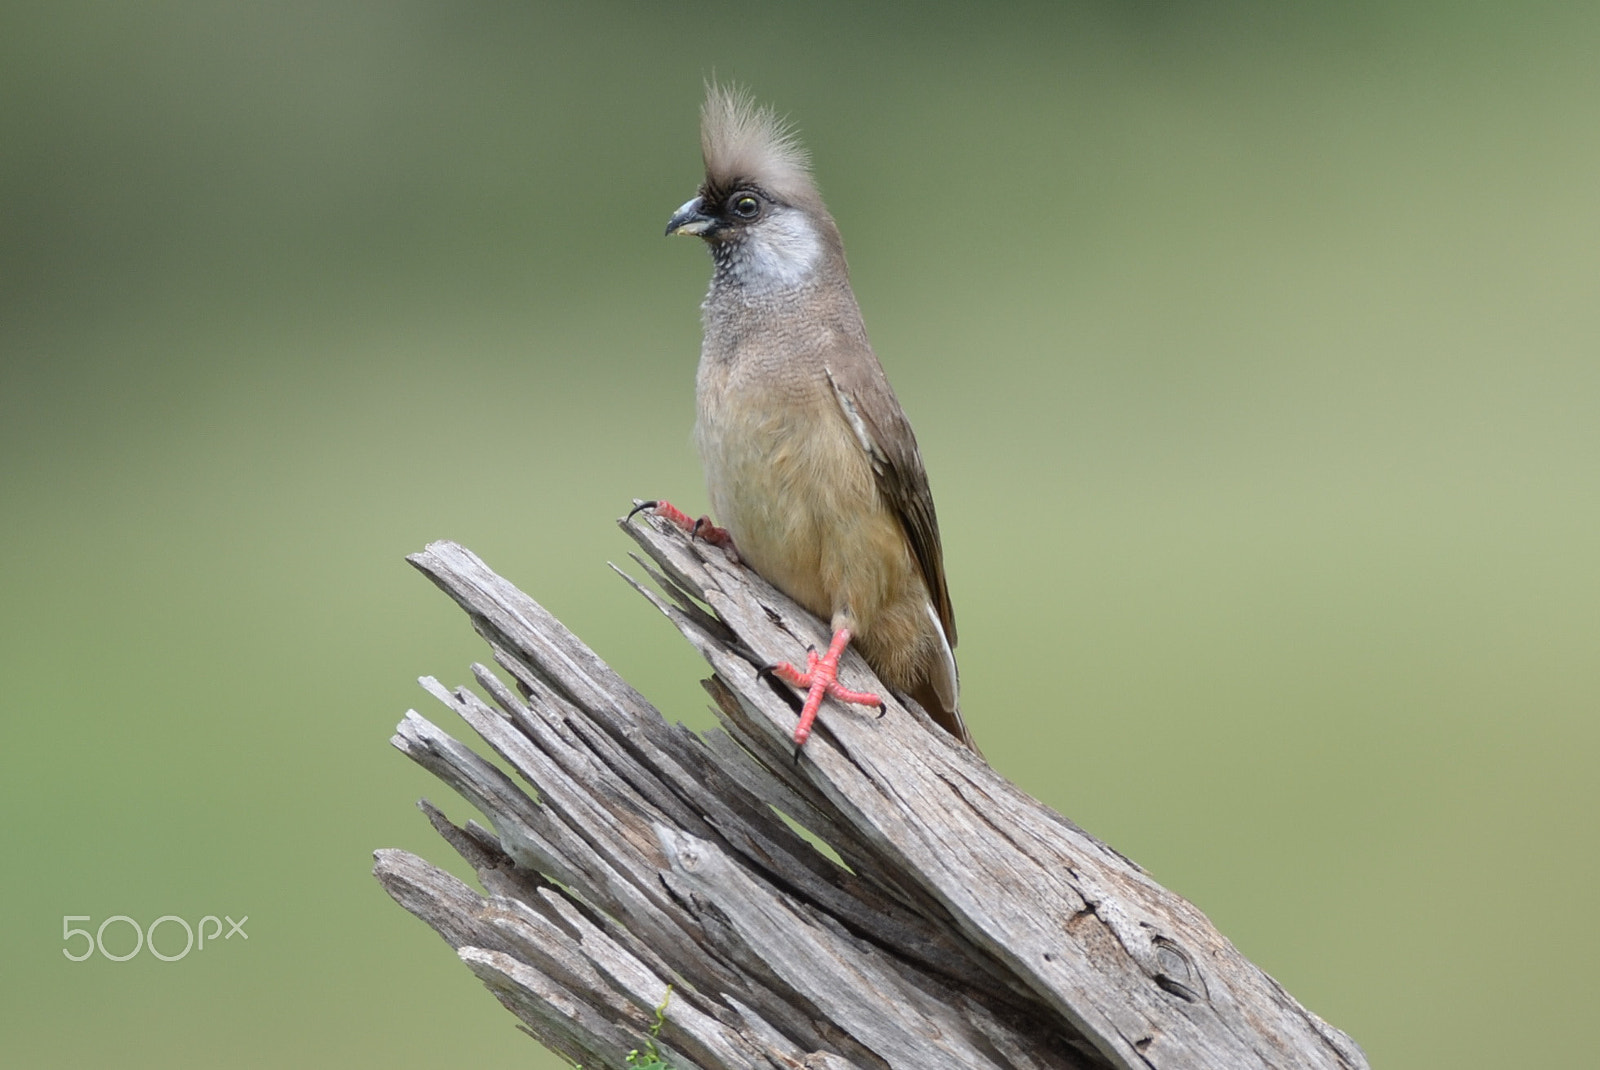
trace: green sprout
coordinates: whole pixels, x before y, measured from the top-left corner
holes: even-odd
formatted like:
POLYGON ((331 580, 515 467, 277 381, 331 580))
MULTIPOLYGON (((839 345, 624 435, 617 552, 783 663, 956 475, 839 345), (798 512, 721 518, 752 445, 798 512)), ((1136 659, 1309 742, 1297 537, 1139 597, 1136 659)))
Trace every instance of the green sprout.
POLYGON ((643 1050, 635 1049, 629 1051, 625 1060, 633 1070, 674 1070, 661 1056, 655 1042, 665 1025, 665 1011, 670 1000, 672 992, 672 985, 668 984, 662 1001, 655 1009, 655 1020, 648 1031, 643 1050))

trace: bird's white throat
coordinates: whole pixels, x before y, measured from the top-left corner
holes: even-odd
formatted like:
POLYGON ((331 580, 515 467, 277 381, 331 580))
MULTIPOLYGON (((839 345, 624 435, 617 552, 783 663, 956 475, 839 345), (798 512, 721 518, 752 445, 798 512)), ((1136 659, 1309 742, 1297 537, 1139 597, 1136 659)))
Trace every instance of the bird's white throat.
POLYGON ((747 291, 759 293, 795 287, 809 280, 823 254, 823 244, 811 219, 800 209, 784 206, 776 209, 765 219, 748 230, 739 241, 731 244, 724 267, 731 280, 747 291))

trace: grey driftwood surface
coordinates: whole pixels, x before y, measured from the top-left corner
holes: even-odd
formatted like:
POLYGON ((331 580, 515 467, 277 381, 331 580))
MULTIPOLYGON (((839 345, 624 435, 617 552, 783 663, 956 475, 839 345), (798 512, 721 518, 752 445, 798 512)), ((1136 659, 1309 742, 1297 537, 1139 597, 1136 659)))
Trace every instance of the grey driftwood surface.
POLYGON ((583 1067, 624 1067, 666 1002, 657 1050, 677 1070, 728 1068, 1366 1068, 1360 1047, 1305 1008, 1236 950, 1193 905, 1157 884, 1142 869, 1017 788, 881 685, 854 652, 843 660, 841 682, 888 697, 887 714, 825 702, 817 731, 797 759, 791 739, 799 699, 757 669, 828 643, 822 624, 716 548, 647 515, 623 526, 645 552, 633 558, 662 593, 630 580, 708 660, 715 674, 706 684, 722 727, 701 736, 664 717, 550 614, 463 547, 440 541, 408 559, 464 608, 512 686, 484 665, 471 666, 481 693, 422 680, 526 781, 522 783, 412 710, 392 743, 447 784, 488 819, 458 827, 424 800, 428 819, 477 873, 486 896, 414 854, 379 850, 374 874, 400 904, 433 927, 534 1038, 583 1067), (794 831, 778 810, 831 847, 837 860, 794 831))

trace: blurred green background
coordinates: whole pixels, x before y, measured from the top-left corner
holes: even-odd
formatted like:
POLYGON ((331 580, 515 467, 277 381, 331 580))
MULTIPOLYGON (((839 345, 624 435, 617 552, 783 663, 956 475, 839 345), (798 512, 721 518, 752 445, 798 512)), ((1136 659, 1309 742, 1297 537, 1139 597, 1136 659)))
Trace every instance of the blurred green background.
POLYGON ((1595 998, 1600 667, 1600 8, 1589 5, 1135 3, 1008 5, 384 3, 6 3, 0 18, 0 687, 4 703, 0 1022, 8 1066, 557 1065, 369 875, 371 849, 394 845, 449 859, 411 803, 425 793, 464 819, 467 809, 386 744, 411 705, 461 733, 412 683, 425 672, 457 684, 485 653, 459 613, 401 559, 435 537, 464 541, 563 618, 674 718, 707 726, 697 657, 604 566, 632 545, 610 525, 636 495, 705 508, 689 430, 705 252, 660 230, 697 183, 696 108, 706 76, 740 80, 797 120, 844 234, 873 340, 918 430, 943 519, 969 719, 995 766, 1192 898, 1245 953, 1389 1068, 1577 1064, 1595 998), (178 961, 65 961, 60 917, 248 915, 247 934, 178 961))

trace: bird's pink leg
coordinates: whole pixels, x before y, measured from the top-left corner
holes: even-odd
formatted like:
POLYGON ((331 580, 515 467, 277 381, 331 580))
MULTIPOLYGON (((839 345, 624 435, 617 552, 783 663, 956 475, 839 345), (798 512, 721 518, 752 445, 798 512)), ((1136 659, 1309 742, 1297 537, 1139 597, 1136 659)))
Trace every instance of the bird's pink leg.
POLYGON ((814 649, 808 651, 808 669, 803 673, 788 662, 779 663, 771 667, 772 674, 795 687, 807 690, 807 694, 794 735, 797 748, 803 745, 810 735, 817 712, 825 695, 831 695, 843 702, 884 708, 883 700, 876 694, 849 690, 837 682, 838 662, 852 637, 849 628, 842 628, 835 632, 826 655, 819 657, 814 649))
POLYGON ((648 510, 668 520, 692 536, 736 553, 732 537, 725 528, 715 526, 707 515, 695 520, 665 500, 643 502, 629 513, 629 517, 640 511, 648 510))

